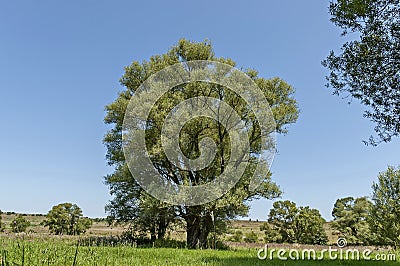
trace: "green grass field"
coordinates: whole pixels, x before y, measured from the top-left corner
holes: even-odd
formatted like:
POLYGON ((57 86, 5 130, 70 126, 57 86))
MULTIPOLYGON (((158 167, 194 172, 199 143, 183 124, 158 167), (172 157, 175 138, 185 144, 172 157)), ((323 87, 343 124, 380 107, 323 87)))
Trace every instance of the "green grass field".
MULTIPOLYGON (((131 265, 225 265, 233 266, 240 265, 400 265, 400 253, 396 254, 397 261, 384 261, 329 260, 328 255, 324 256, 324 260, 312 261, 308 260, 302 261, 289 260, 285 261, 279 260, 276 253, 273 260, 259 260, 257 256, 258 249, 263 246, 263 234, 259 229, 262 222, 254 221, 233 221, 229 227, 231 231, 240 230, 244 233, 256 232, 259 238, 257 243, 226 242, 231 250, 197 250, 162 248, 137 248, 125 245, 110 246, 110 242, 100 242, 82 241, 77 250, 78 236, 49 236, 49 231, 40 224, 45 216, 24 215, 32 223, 25 234, 17 234, 11 233, 9 224, 16 214, 3 214, 3 221, 6 225, 6 232, 0 235, 0 266, 19 265, 35 266, 40 265, 79 265, 83 266, 96 265, 114 265, 118 266, 131 265)), ((125 228, 116 226, 112 227, 107 226, 105 222, 95 222, 92 228, 81 238, 86 239, 99 237, 99 239, 115 237, 122 233, 125 228)), ((183 228, 174 228, 170 235, 174 240, 185 240, 185 235, 183 228)), ((320 248, 324 247, 284 244, 275 246, 276 249, 282 248, 289 249, 294 248, 299 249, 320 248)), ((328 222, 326 227, 331 244, 338 237, 331 233, 328 222)))
POLYGON ((89 266, 90 265, 154 265, 227 265, 231 266, 242 265, 400 265, 399 261, 395 262, 359 261, 339 261, 341 260, 330 261, 325 255, 325 259, 320 261, 294 261, 292 260, 282 261, 276 258, 273 260, 259 260, 257 257, 257 248, 248 249, 226 250, 199 250, 156 248, 138 248, 127 246, 115 246, 117 247, 106 246, 76 246, 77 240, 73 238, 61 238, 57 237, 43 238, 28 238, 23 239, 19 237, 9 236, 0 236, 0 246, 1 266, 6 265, 75 265, 89 266))

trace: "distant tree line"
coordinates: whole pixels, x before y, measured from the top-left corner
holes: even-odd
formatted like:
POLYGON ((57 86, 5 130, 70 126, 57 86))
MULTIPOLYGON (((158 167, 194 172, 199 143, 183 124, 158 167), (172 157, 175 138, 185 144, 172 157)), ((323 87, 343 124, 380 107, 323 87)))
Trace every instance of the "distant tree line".
POLYGON ((348 243, 368 245, 368 244, 379 245, 389 245, 398 248, 400 245, 400 168, 390 167, 385 171, 379 174, 377 182, 373 184, 372 189, 373 190, 371 198, 363 197, 357 198, 349 197, 338 199, 335 204, 332 214, 334 218, 332 225, 339 232, 340 236, 345 237, 348 243))
MULTIPOLYGON (((331 227, 339 237, 344 237, 350 245, 389 245, 397 249, 400 245, 400 168, 389 166, 386 171, 379 173, 377 182, 372 183, 372 197, 346 197, 337 199, 333 207, 331 227)), ((322 217, 319 211, 308 206, 298 206, 293 202, 286 200, 274 202, 268 216, 268 221, 261 226, 260 230, 264 232, 264 241, 278 243, 318 244, 322 245, 327 244, 328 239, 324 226, 326 222, 322 217)), ((63 203, 53 207, 47 214, 42 224, 50 229, 50 232, 59 235, 78 235, 86 232, 92 225, 92 219, 83 217, 82 211, 76 204, 68 203, 63 203)), ((245 234, 237 229, 227 240, 238 242, 258 242, 258 235, 252 231, 245 234)), ((10 223, 11 230, 16 233, 25 232, 30 223, 22 214, 17 214, 10 223)), ((226 233, 227 227, 218 226, 217 234, 226 233)), ((2 221, 2 214, 0 210, 0 232, 4 231, 5 225, 2 221)), ((157 217, 148 216, 148 222, 156 221, 157 217)), ((143 232, 142 237, 149 232, 143 232)), ((106 221, 102 217, 99 221, 106 221)))
MULTIPOLYGON (((25 232, 28 227, 30 226, 30 222, 26 219, 24 218, 22 214, 19 214, 15 216, 15 218, 9 223, 12 232, 17 233, 25 232)), ((0 232, 4 232, 5 230, 5 223, 2 222, 2 215, 3 213, 0 209, 0 232)), ((9 215, 10 211, 5 214, 9 215)), ((15 214, 14 211, 13 214, 15 214)))
MULTIPOLYGON (((348 244, 357 245, 388 245, 397 248, 400 246, 400 168, 390 167, 386 170, 378 175, 378 181, 372 185, 372 196, 355 198, 351 197, 340 198, 335 202, 332 213, 334 219, 330 225, 337 235, 346 239, 348 244)), ((278 201, 273 204, 273 208, 270 210, 268 222, 262 225, 260 229, 265 233, 265 242, 286 243, 317 244, 326 244, 328 239, 325 231, 323 227, 325 223, 318 210, 307 207, 302 207, 298 208, 294 202, 288 201, 278 201)))
MULTIPOLYGON (((76 204, 68 203, 63 203, 52 207, 52 209, 45 215, 46 219, 41 222, 41 225, 48 227, 51 233, 58 235, 79 235, 85 233, 92 225, 92 220, 83 216, 82 211, 76 204)), ((6 215, 14 215, 14 217, 11 221, 9 225, 12 232, 17 233, 25 232, 31 224, 31 222, 25 218, 28 214, 17 214, 14 212, 7 212, 6 215)), ((0 232, 4 232, 5 228, 5 224, 2 221, 2 213, 0 209, 0 232)), ((40 214, 32 215, 33 216, 45 216, 40 214)))

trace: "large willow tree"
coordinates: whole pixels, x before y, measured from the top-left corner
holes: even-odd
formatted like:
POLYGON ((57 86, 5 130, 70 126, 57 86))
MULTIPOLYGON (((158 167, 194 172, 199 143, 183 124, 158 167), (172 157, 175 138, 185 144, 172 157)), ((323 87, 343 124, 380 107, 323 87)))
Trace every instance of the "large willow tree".
MULTIPOLYGON (((240 96, 228 87, 210 82, 195 82, 181 84, 170 89, 153 106, 146 121, 137 124, 145 127, 146 149, 154 167, 162 178, 177 185, 197 186, 215 181, 226 169, 227 162, 235 155, 231 152, 236 146, 228 134, 229 129, 221 123, 207 117, 199 117, 189 120, 181 129, 178 138, 179 148, 187 158, 194 159, 201 157, 203 139, 211 139, 215 145, 215 155, 207 167, 196 170, 179 167, 170 161, 162 146, 161 134, 167 117, 179 103, 197 97, 201 99, 216 99, 229 105, 241 120, 249 142, 249 154, 239 159, 246 160, 247 165, 241 177, 229 191, 217 199, 200 205, 186 204, 169 204, 149 195, 138 183, 138 176, 133 176, 128 166, 128 160, 124 153, 124 119, 130 100, 137 95, 139 87, 154 74, 170 66, 195 60, 205 60, 219 62, 229 66, 236 66, 231 59, 219 58, 215 56, 211 44, 207 41, 198 43, 182 39, 165 54, 152 56, 149 61, 135 62, 125 68, 125 72, 120 81, 124 89, 115 101, 106 107, 105 123, 113 126, 103 139, 108 150, 107 157, 108 163, 115 167, 114 173, 106 177, 105 181, 114 197, 106 207, 111 218, 121 222, 129 222, 139 231, 151 235, 152 240, 163 238, 169 225, 178 220, 183 220, 187 230, 187 244, 189 248, 207 247, 214 220, 217 231, 225 225, 227 221, 235 217, 248 215, 248 202, 253 199, 262 197, 270 199, 278 197, 281 193, 278 187, 271 179, 271 174, 266 167, 261 177, 258 188, 251 188, 251 178, 255 173, 259 157, 268 149, 275 149, 272 143, 262 143, 262 130, 253 113, 240 96)), ((270 107, 275 122, 272 131, 279 133, 287 133, 286 126, 296 121, 298 116, 297 102, 293 99, 294 88, 279 78, 266 79, 258 77, 258 72, 247 69, 246 74, 261 90, 270 107)), ((147 104, 139 101, 136 105, 147 104)))

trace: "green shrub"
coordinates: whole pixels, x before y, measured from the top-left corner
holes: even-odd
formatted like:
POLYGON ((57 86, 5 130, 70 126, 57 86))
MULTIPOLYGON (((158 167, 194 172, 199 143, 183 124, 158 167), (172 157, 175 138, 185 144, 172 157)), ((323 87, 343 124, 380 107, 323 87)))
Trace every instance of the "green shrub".
POLYGON ((244 242, 245 241, 247 243, 256 243, 258 241, 258 237, 256 233, 252 231, 250 232, 245 234, 244 242))
POLYGON ((241 242, 243 239, 243 232, 240 230, 236 230, 233 235, 234 236, 232 236, 227 240, 234 242, 241 242))
POLYGON ((221 238, 221 237, 217 232, 215 239, 214 238, 214 233, 210 233, 207 240, 208 241, 207 246, 207 247, 211 249, 224 250, 228 250, 229 248, 230 247, 226 245, 221 238))
POLYGON ((278 243, 282 242, 282 237, 279 232, 268 223, 264 223, 260 228, 261 231, 264 231, 265 234, 264 239, 265 243, 278 243))
POLYGON ((12 228, 12 232, 16 233, 25 232, 28 226, 30 226, 30 222, 23 217, 23 216, 19 214, 19 215, 15 216, 17 217, 11 221, 10 226, 12 228))
POLYGON ((228 250, 230 249, 228 245, 227 245, 222 241, 218 239, 217 238, 215 245, 215 249, 220 250, 228 250))
POLYGON ((322 245, 326 244, 328 239, 323 226, 325 222, 320 213, 317 209, 311 209, 309 206, 297 208, 296 203, 286 200, 284 201, 277 201, 273 203, 273 207, 270 211, 268 220, 268 224, 265 224, 262 230, 265 231, 265 237, 267 242, 289 243, 312 244, 317 244, 322 245))

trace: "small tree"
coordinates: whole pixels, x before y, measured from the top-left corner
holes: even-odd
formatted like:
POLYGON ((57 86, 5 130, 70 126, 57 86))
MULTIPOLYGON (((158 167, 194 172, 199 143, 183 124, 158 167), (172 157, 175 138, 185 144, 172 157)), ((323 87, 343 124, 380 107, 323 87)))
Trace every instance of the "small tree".
POLYGON ((285 201, 277 201, 273 203, 273 208, 270 210, 268 222, 275 231, 276 229, 281 237, 278 239, 278 242, 283 242, 292 243, 296 242, 295 239, 294 225, 293 224, 296 216, 298 212, 298 208, 297 208, 295 203, 287 200, 285 201))
POLYGON ((244 242, 245 241, 247 243, 256 243, 258 239, 258 238, 257 234, 253 231, 250 232, 245 234, 244 242))
POLYGON ((45 220, 41 223, 45 226, 49 227, 51 232, 57 235, 63 234, 72 235, 78 235, 86 232, 86 230, 90 228, 92 224, 91 220, 82 216, 82 211, 76 204, 68 203, 62 203, 53 207, 48 213, 45 220))
POLYGON ((241 242, 243 239, 243 232, 240 230, 235 230, 235 231, 233 235, 234 236, 232 236, 228 239, 233 242, 241 242))
POLYGON ((16 233, 25 232, 27 228, 28 227, 29 227, 31 223, 27 220, 20 214, 19 214, 11 221, 10 226, 12 228, 12 232, 16 233))
POLYGON ((354 199, 353 197, 345 197, 337 200, 334 206, 332 213, 334 220, 332 223, 332 228, 338 231, 343 238, 344 236, 349 244, 369 244, 371 241, 371 234, 367 220, 368 215, 369 215, 372 203, 365 197, 358 198, 354 199))
POLYGON ((318 210, 308 207, 303 207, 297 208, 295 202, 285 201, 278 201, 274 203, 269 215, 268 224, 264 224, 261 229, 265 231, 265 239, 267 242, 288 243, 315 244, 326 244, 328 239, 323 226, 325 222, 318 210))
POLYGON ((300 207, 299 211, 294 220, 295 234, 296 242, 304 244, 315 244, 322 245, 326 244, 328 240, 327 236, 323 227, 325 221, 322 217, 319 211, 315 209, 310 209, 312 208, 308 207, 300 207))
POLYGON ((387 170, 378 175, 378 182, 373 184, 372 188, 373 188, 371 213, 368 219, 369 224, 372 232, 376 234, 377 244, 384 245, 391 245, 397 248, 400 246, 400 168, 396 168, 389 166, 387 170))
POLYGON ((261 231, 264 231, 265 235, 264 237, 264 241, 267 243, 278 243, 282 242, 282 237, 277 230, 268 223, 264 223, 260 228, 261 231))

